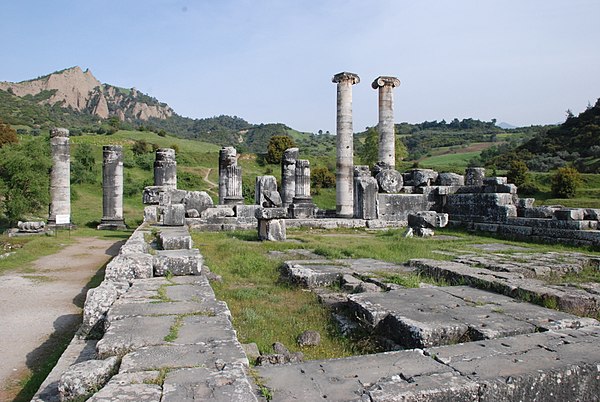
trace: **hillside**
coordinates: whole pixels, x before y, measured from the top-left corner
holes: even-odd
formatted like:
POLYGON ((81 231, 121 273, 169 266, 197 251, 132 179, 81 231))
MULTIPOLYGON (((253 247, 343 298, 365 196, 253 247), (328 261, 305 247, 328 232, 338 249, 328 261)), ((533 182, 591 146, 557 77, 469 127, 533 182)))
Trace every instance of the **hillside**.
POLYGON ((489 155, 484 159, 487 165, 495 165, 501 168, 506 168, 511 160, 517 159, 526 161, 530 170, 543 172, 569 164, 574 165, 580 172, 589 173, 600 173, 600 98, 594 106, 590 106, 577 116, 569 114, 565 122, 558 126, 547 128, 539 131, 535 136, 519 146, 499 150, 496 154, 489 155))

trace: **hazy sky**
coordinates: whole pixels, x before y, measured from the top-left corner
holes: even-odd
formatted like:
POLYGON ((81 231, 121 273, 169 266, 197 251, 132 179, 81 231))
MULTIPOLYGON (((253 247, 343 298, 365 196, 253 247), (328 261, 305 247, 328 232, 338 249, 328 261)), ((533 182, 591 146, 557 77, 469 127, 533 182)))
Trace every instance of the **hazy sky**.
POLYGON ((397 76, 403 84, 395 90, 395 120, 413 122, 469 117, 521 125, 563 122, 567 108, 577 114, 600 96, 600 1, 596 0, 292 0, 33 0, 4 1, 2 5, 0 81, 22 81, 75 65, 90 69, 99 81, 123 87, 135 87, 169 104, 180 115, 199 118, 223 114, 237 115, 253 123, 282 122, 302 131, 335 130, 336 90, 330 78, 341 70, 357 73, 362 81, 353 87, 354 128, 356 132, 377 123, 377 92, 369 85, 379 75, 397 76))

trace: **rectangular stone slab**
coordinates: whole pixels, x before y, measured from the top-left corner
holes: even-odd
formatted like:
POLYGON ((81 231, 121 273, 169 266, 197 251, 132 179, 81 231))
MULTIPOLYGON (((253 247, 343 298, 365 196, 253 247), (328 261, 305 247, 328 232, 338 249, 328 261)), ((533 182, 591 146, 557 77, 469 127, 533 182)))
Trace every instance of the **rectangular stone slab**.
POLYGON ((201 367, 217 370, 215 363, 220 360, 226 364, 241 364, 245 366, 249 365, 247 358, 241 346, 237 341, 215 341, 208 343, 189 345, 167 345, 146 347, 127 354, 123 357, 120 369, 120 373, 153 370, 164 368, 169 368, 174 369, 178 368, 201 367))
POLYGON ((405 351, 359 356, 337 359, 313 361, 297 364, 279 366, 257 367, 256 369, 267 387, 272 390, 273 401, 286 401, 290 400, 307 401, 327 400, 332 401, 343 401, 360 400, 364 388, 375 384, 380 378, 396 376, 405 380, 418 376, 451 372, 451 369, 429 357, 425 356, 419 351, 405 351))

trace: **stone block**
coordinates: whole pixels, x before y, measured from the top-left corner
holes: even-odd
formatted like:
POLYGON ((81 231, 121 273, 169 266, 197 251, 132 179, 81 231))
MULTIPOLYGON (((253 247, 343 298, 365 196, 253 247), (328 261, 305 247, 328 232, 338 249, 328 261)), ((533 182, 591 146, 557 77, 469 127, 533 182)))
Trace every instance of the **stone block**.
POLYGON ((430 228, 445 227, 448 223, 448 214, 444 213, 438 213, 434 211, 419 211, 421 212, 409 213, 408 216, 408 226, 415 228, 430 228))
POLYGON ((255 184, 255 204, 264 207, 281 207, 281 198, 277 192, 277 186, 276 177, 268 175, 266 176, 257 176, 255 184), (277 193, 277 197, 274 197, 274 193, 277 193))
POLYGON ((557 220, 568 221, 579 221, 584 220, 585 214, 585 209, 566 208, 562 208, 555 211, 554 216, 557 220))
POLYGON ((584 215, 584 219, 586 220, 595 221, 599 221, 600 219, 600 209, 585 209, 584 215))
POLYGON ((464 177, 465 176, 454 173, 440 173, 437 180, 437 184, 441 186, 463 186, 465 182, 464 177))
POLYGON ((534 204, 535 200, 534 198, 518 198, 516 203, 516 207, 525 209, 526 208, 532 208, 534 204))
POLYGON ((258 234, 260 240, 277 241, 286 241, 286 224, 284 219, 259 219, 258 226, 258 234))
POLYGON ((399 221, 406 222, 408 218, 408 213, 415 211, 422 211, 429 210, 433 204, 426 195, 418 194, 380 194, 377 195, 378 203, 378 218, 385 221, 399 221))
POLYGON ((160 215, 158 206, 154 205, 149 205, 151 206, 146 206, 144 209, 144 222, 152 223, 156 223, 160 221, 159 220, 160 215))
POLYGON ((508 180, 507 177, 487 177, 483 178, 483 185, 486 186, 504 185, 508 184, 508 180))
POLYGON ((485 176, 485 168, 467 168, 465 172, 465 186, 480 186, 484 185, 483 180, 485 176))
POLYGON ((254 223, 256 222, 255 211, 260 207, 257 205, 235 205, 234 210, 236 219, 241 222, 254 223))
POLYGON ((164 250, 192 249, 192 241, 191 237, 186 229, 182 227, 181 229, 172 229, 162 228, 158 236, 158 243, 160 247, 164 250))
POLYGON ((173 275, 177 276, 188 275, 200 275, 203 261, 198 249, 194 249, 186 250, 161 250, 157 251, 153 258, 154 276, 165 276, 169 272, 173 275))
POLYGON ((231 217, 235 216, 234 210, 232 206, 216 206, 205 209, 201 213, 201 218, 206 219, 211 219, 225 217, 231 217))
POLYGON ((151 255, 143 253, 129 253, 127 254, 120 254, 107 264, 105 274, 105 279, 116 281, 130 281, 134 279, 147 278, 151 278, 153 275, 152 260, 153 259, 151 255))
POLYGON ((117 369, 118 365, 118 357, 112 357, 104 360, 90 360, 72 365, 61 377, 58 386, 61 401, 71 400, 75 400, 86 397, 105 385, 117 369))
MULTIPOLYGON (((90 402, 102 402, 125 401, 148 402, 161 402, 162 392, 161 386, 151 383, 144 383, 144 380, 123 384, 111 381, 103 388, 86 401, 90 402)), ((157 375, 153 378, 148 378, 147 381, 157 381, 159 376, 157 375)), ((150 372, 155 373, 155 371, 150 372)))
POLYGON ((87 292, 83 310, 83 321, 77 333, 78 338, 86 338, 95 328, 100 327, 107 311, 117 299, 119 294, 115 286, 112 281, 103 281, 98 287, 90 289, 87 292))
POLYGON ((162 224, 166 226, 184 226, 185 222, 185 208, 184 204, 171 204, 163 207, 163 220, 162 224))
POLYGON ((315 215, 316 205, 311 202, 296 203, 297 199, 298 198, 294 198, 294 202, 290 205, 288 211, 291 218, 296 219, 306 219, 313 218, 315 215))
POLYGON ((167 188, 162 186, 148 186, 144 188, 142 196, 143 204, 148 205, 159 205, 159 194, 167 190, 167 188))
POLYGON ((436 181, 438 177, 438 173, 431 169, 411 169, 412 179, 412 185, 417 187, 428 186, 432 185, 436 181))
POLYGON ((354 176, 354 217, 360 219, 377 219, 377 195, 379 187, 377 180, 371 176, 363 175, 363 176, 354 176))
POLYGON ((255 215, 256 219, 261 220, 279 219, 287 217, 287 213, 288 213, 287 209, 282 207, 278 208, 268 208, 260 207, 255 210, 255 215))
POLYGON ((200 214, 197 210, 192 208, 193 209, 187 209, 185 212, 185 217, 188 218, 200 218, 200 214))
POLYGON ((554 217, 554 212, 564 207, 556 205, 554 206, 544 206, 525 208, 522 214, 524 218, 547 218, 549 219, 554 217))
POLYGON ((199 214, 206 209, 211 207, 214 205, 212 199, 206 192, 202 191, 187 191, 182 201, 188 211, 190 209, 195 209, 199 214))

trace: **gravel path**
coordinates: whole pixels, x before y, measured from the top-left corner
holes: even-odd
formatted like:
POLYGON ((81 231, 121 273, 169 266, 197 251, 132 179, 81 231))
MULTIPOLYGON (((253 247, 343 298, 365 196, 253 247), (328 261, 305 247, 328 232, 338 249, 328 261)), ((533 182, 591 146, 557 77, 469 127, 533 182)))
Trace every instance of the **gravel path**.
POLYGON ((55 254, 40 258, 32 264, 32 273, 20 273, 10 272, 0 277, 0 362, 0 401, 9 401, 20 391, 19 381, 28 375, 31 369, 50 353, 55 344, 54 337, 73 331, 79 325, 81 318, 81 308, 85 299, 86 284, 108 260, 117 254, 122 242, 93 238, 80 238, 73 244, 65 247, 55 254))

